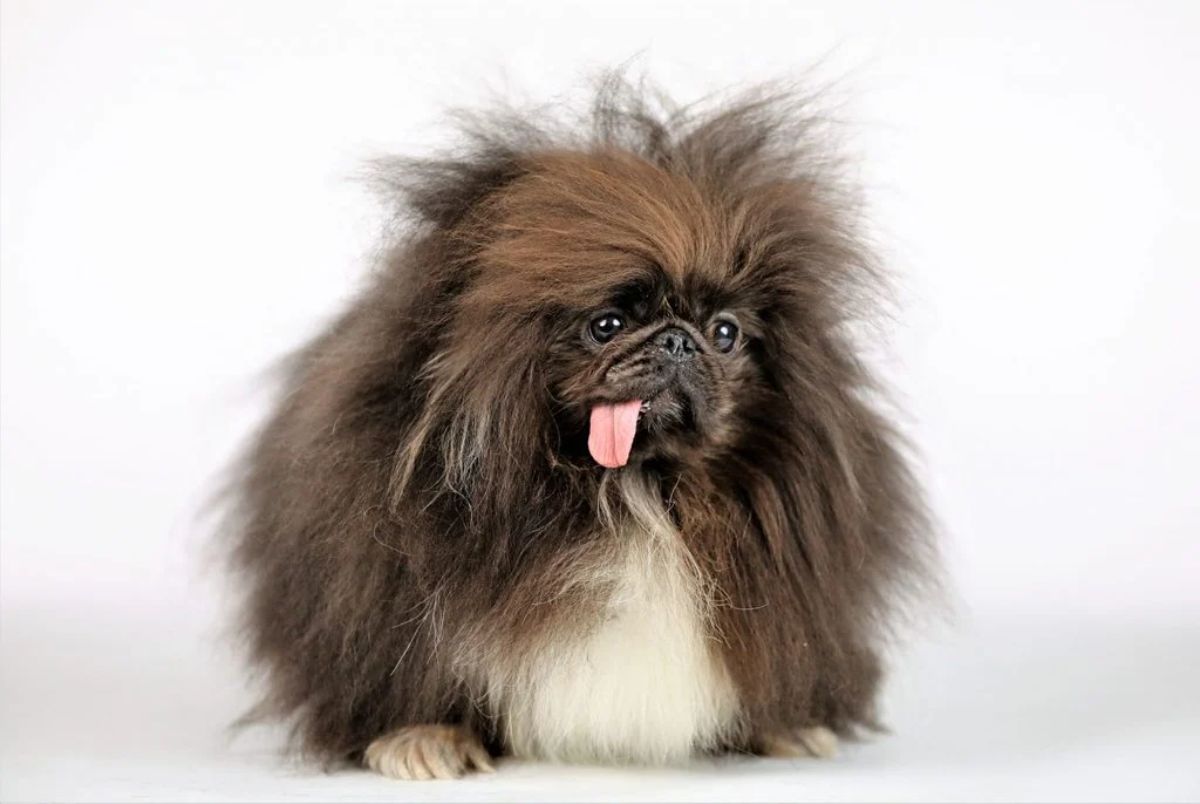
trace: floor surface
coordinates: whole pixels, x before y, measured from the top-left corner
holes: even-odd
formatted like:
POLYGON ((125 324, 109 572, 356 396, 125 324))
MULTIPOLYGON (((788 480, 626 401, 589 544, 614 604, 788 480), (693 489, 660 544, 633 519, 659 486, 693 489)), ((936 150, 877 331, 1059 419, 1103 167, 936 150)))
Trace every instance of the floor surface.
POLYGON ((1194 629, 1166 624, 1115 624, 1105 629, 1062 622, 964 621, 919 641, 901 656, 885 697, 885 709, 894 734, 847 747, 833 761, 736 758, 677 769, 605 769, 502 761, 498 773, 451 782, 400 783, 358 770, 323 773, 279 758, 280 734, 262 729, 231 738, 225 727, 247 701, 237 663, 203 619, 181 621, 153 608, 108 609, 8 604, 0 621, 3 741, 0 745, 0 799, 7 801, 312 801, 809 800, 875 801, 890 800, 1200 800, 1200 699, 1194 685, 1200 662, 1200 637, 1194 629))

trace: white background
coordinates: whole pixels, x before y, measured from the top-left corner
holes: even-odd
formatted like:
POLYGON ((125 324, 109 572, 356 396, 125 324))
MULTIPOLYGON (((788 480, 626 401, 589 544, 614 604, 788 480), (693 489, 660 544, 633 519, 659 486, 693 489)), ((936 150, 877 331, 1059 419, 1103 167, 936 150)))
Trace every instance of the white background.
POLYGON ((1200 796, 1200 412, 1200 47, 1200 3, 1140 3, 588 2, 42 2, 3 0, 1 58, 2 478, 0 564, 0 799, 378 799, 437 798, 1194 799, 1200 796), (812 81, 831 82, 875 223, 874 237, 898 280, 899 311, 875 357, 899 389, 940 523, 956 602, 953 616, 934 621, 901 654, 884 704, 895 735, 850 748, 834 763, 747 760, 660 771, 549 768, 507 762, 498 776, 414 787, 355 771, 326 775, 280 762, 275 732, 255 732, 230 742, 222 729, 249 699, 235 653, 221 641, 220 592, 204 547, 212 523, 198 515, 223 466, 268 405, 260 372, 337 309, 367 268, 384 213, 354 178, 363 159, 387 152, 420 153, 448 139, 441 112, 494 94, 545 101, 582 86, 591 71, 630 60, 681 99, 816 68, 812 81))

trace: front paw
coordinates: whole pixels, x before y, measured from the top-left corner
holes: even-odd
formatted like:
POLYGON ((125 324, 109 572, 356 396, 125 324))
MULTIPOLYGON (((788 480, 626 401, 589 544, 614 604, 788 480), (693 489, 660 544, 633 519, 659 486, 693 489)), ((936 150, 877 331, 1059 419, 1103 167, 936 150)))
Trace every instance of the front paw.
POLYGON ((810 726, 785 731, 770 733, 760 738, 760 749, 763 756, 783 758, 811 757, 823 759, 831 759, 837 756, 839 741, 837 735, 825 726, 810 726))
POLYGON ((376 739, 367 747, 364 758, 368 767, 391 778, 409 780, 453 779, 460 777, 469 769, 485 772, 494 772, 491 757, 479 738, 473 731, 461 726, 439 725, 420 725, 401 728, 376 739))

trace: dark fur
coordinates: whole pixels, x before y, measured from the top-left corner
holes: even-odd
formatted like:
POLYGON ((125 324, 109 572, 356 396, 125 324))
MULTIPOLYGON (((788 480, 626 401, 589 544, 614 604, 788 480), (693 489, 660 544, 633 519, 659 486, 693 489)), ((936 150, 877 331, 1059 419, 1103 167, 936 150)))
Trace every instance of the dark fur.
POLYGON ((596 394, 596 354, 579 345, 594 311, 618 304, 665 300, 673 315, 699 328, 715 308, 735 309, 748 339, 700 407, 712 419, 700 433, 662 439, 662 451, 623 471, 644 471, 658 484, 688 548, 715 588, 715 630, 742 703, 742 725, 728 747, 751 750, 759 734, 822 723, 843 734, 874 724, 880 640, 896 594, 921 577, 925 552, 921 509, 892 430, 870 402, 872 386, 846 331, 879 285, 814 120, 791 96, 752 94, 711 113, 658 108, 618 79, 604 84, 587 124, 547 124, 508 113, 467 121, 468 146, 452 159, 388 162, 379 175, 402 196, 405 232, 365 291, 336 322, 294 358, 279 407, 253 446, 240 484, 235 559, 247 588, 246 635, 270 690, 261 712, 293 718, 304 748, 325 759, 356 758, 373 738, 405 724, 467 722, 499 749, 495 720, 451 665, 452 647, 490 633, 515 652, 545 628, 567 628, 590 601, 566 596, 551 606, 535 606, 570 550, 596 537, 602 499, 613 494, 584 448, 587 398, 596 394))

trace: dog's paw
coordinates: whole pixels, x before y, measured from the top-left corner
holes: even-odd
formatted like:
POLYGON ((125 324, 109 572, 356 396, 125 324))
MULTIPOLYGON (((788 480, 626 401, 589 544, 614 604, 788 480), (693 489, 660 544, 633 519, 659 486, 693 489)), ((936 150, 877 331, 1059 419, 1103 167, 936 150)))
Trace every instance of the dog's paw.
POLYGON ((483 772, 494 772, 491 756, 475 733, 461 726, 439 725, 421 725, 402 728, 374 740, 366 749, 365 762, 368 767, 388 777, 408 780, 455 779, 471 769, 483 772))
POLYGON ((823 759, 831 759, 837 756, 839 741, 837 735, 831 730, 823 726, 812 726, 764 736, 761 741, 763 756, 784 758, 811 757, 823 759))

